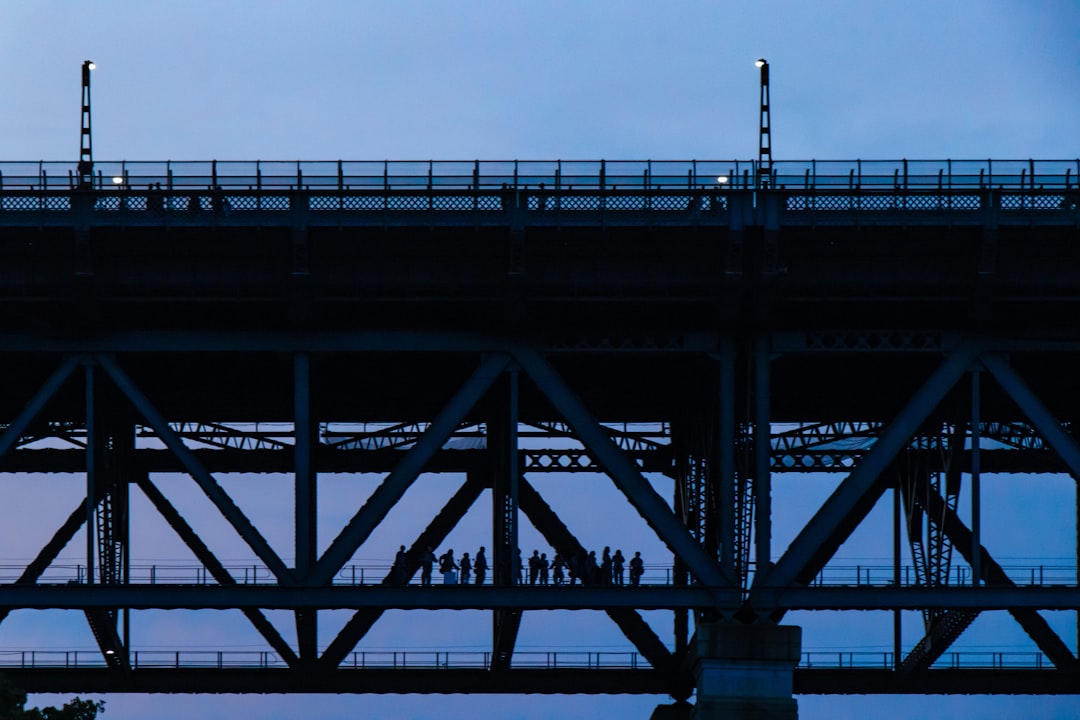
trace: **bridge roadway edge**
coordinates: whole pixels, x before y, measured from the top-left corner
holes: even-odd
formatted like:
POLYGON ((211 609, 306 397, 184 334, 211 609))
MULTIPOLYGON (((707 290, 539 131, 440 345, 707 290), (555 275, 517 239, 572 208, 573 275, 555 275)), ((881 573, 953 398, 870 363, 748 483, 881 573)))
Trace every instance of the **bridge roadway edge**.
MULTIPOLYGON (((993 227, 993 262, 987 262, 985 217, 942 213, 836 213, 811 217, 761 217, 741 228, 726 217, 695 213, 663 218, 615 213, 559 220, 525 213, 520 248, 514 249, 514 217, 467 217, 422 212, 311 216, 302 228, 292 218, 201 215, 197 217, 98 216, 86 224, 86 248, 76 249, 77 228, 51 217, 30 225, 11 223, 0 213, 0 230, 11 261, 0 277, 0 307, 11 333, 0 340, 0 373, 31 388, 65 348, 112 352, 169 419, 290 420, 289 393, 256 393, 281 378, 290 360, 282 348, 316 341, 311 394, 320 417, 347 418, 362 391, 332 392, 339 378, 360 372, 386 379, 362 403, 366 418, 420 420, 435 414, 431 399, 446 397, 481 351, 516 342, 545 352, 574 387, 588 387, 590 407, 601 421, 652 421, 677 417, 688 397, 709 385, 710 357, 720 339, 734 339, 742 357, 762 333, 773 339, 773 422, 885 419, 948 347, 932 339, 976 336, 1013 350, 1012 359, 1059 420, 1073 421, 1078 385, 1070 377, 1080 333, 1052 319, 1080 309, 1080 228, 1075 217, 1032 211, 993 227), (278 347, 195 349, 224 334, 270 338, 278 347), (136 350, 112 339, 162 337, 163 345, 136 350), (825 387, 874 387, 874 392, 822 395, 808 377, 825 387), (416 387, 404 401, 388 389, 411 384, 416 387), (344 351, 334 345, 356 334, 366 338, 344 351), (302 233, 303 261, 297 260, 298 231, 302 233), (405 354, 393 342, 416 343, 405 354)), ((416 692, 417 684, 441 692, 568 692, 575 682, 596 684, 584 692, 681 692, 687 678, 659 670, 567 672, 512 670, 505 673, 448 669, 363 672, 362 680, 343 670, 317 675, 301 670, 213 670, 152 671, 18 670, 4 673, 29 690, 134 692, 266 692, 416 692), (78 686, 50 685, 64 671, 78 686)), ((1073 672, 933 670, 903 685, 884 670, 794 670, 794 692, 1078 692, 1073 672)), ((76 423, 83 408, 80 393, 69 388, 50 403, 51 419, 76 423)), ((527 389, 522 396, 522 418, 545 419, 544 399, 527 389)), ((1015 420, 1004 399, 989 396, 983 412, 1015 420)), ((0 417, 13 417, 24 397, 0 395, 0 417)))

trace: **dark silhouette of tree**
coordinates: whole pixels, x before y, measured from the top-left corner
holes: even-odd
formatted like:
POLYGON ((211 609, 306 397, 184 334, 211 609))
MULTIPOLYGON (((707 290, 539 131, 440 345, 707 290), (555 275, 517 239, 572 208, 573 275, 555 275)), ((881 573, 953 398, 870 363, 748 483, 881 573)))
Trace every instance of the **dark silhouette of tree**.
POLYGON ((105 703, 101 701, 82 700, 78 697, 60 707, 26 708, 27 694, 13 686, 0 674, 0 720, 95 720, 99 714, 104 712, 105 703))

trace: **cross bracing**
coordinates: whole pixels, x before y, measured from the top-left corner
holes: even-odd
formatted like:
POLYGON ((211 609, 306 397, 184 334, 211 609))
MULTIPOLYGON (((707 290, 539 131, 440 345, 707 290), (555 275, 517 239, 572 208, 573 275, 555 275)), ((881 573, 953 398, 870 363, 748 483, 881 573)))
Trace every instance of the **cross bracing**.
POLYGON ((346 166, 286 176, 206 164, 222 190, 207 189, 200 174, 125 168, 123 188, 72 190, 44 166, 17 190, 7 169, 0 189, 0 227, 10 240, 10 272, 0 277, 7 322, 0 343, 0 469, 15 494, 30 473, 51 473, 80 495, 55 511, 48 540, 0 561, 0 613, 12 628, 31 609, 78 613, 95 649, 73 648, 63 668, 31 648, 9 674, 28 690, 692 692, 700 629, 879 614, 899 619, 885 650, 841 649, 828 661, 809 641, 794 673, 796 692, 1075 692, 1076 639, 1060 619, 1078 608, 1075 547, 1060 538, 1076 528, 1045 527, 1059 546, 1038 557, 1023 557, 997 516, 983 515, 977 489, 986 476, 1014 482, 1016 505, 1080 468, 1073 427, 1080 336, 1053 318, 1078 303, 1080 270, 1066 251, 1077 238, 1071 164, 982 164, 941 174, 854 166, 837 175, 773 162, 776 182, 766 191, 696 187, 714 168, 647 166, 636 185, 618 164, 492 171, 456 181, 431 165, 430 185, 387 168, 369 177, 346 166), (649 535, 654 547, 639 587, 520 585, 505 563, 532 530, 552 553, 578 555, 597 544, 590 522, 577 516, 548 481, 573 472, 574 488, 608 488, 649 535), (474 658, 447 651, 433 667, 384 667, 363 643, 401 611, 478 611, 491 617, 474 658), (236 612, 262 644, 250 659, 225 650, 174 648, 171 664, 154 655, 131 621, 158 609, 236 612), (586 647, 584 666, 555 651, 540 664, 523 641, 532 619, 549 610, 596 615, 624 644, 623 661, 586 647), (483 586, 423 587, 419 552, 447 546, 468 518, 483 517, 492 566, 483 586), (405 544, 404 567, 379 536, 427 479, 446 489, 405 544), (963 642, 996 616, 1019 637, 979 660, 963 642), (131 524, 152 515, 190 557, 158 558, 131 524), (251 486, 288 508, 288 539, 242 500, 251 486), (833 491, 794 520, 787 482, 798 475, 833 491), (320 494, 332 478, 364 487, 328 526, 320 494), (200 525, 211 514, 232 536, 228 550, 200 525), (149 195, 140 182, 168 178, 170 196, 149 195), (884 537, 884 549, 852 557, 851 546, 884 537))

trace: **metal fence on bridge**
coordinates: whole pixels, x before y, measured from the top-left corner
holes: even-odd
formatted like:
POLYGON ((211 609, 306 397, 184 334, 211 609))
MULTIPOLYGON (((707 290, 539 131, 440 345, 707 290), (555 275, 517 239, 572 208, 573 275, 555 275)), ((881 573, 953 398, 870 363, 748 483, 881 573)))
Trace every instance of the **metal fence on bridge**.
MULTIPOLYGON (((757 160, 705 160, 401 161, 210 161, 96 161, 95 189, 119 186, 134 188, 160 183, 164 189, 210 188, 259 190, 334 189, 351 191, 429 189, 454 190, 498 189, 503 186, 559 190, 588 189, 678 189, 726 186, 737 188, 756 188, 759 176, 757 160)), ((1080 169, 1080 160, 898 160, 814 160, 773 162, 766 182, 772 187, 794 189, 977 189, 981 188, 1028 189, 1076 189, 1080 169)), ((0 162, 0 190, 74 189, 77 184, 76 162, 0 162)))
MULTIPOLYGON (((899 587, 919 587, 915 566, 901 565, 898 571, 890 564, 880 562, 864 564, 829 564, 810 583, 810 587, 891 587, 897 585, 895 576, 899 574, 899 587)), ((135 563, 130 566, 128 583, 135 585, 218 585, 206 566, 196 563, 167 563, 135 563)), ((1074 565, 1052 564, 1011 564, 1001 567, 1006 575, 1015 585, 1037 587, 1077 587, 1077 569, 1074 565)), ((339 586, 369 586, 382 584, 392 568, 389 563, 348 564, 338 572, 332 582, 339 586)), ((265 565, 257 563, 226 564, 226 569, 240 585, 274 585, 278 580, 265 565)), ((86 580, 86 565, 75 563, 53 563, 39 579, 38 584, 83 584, 86 580)), ((666 565, 646 565, 640 583, 644 586, 673 586, 674 568, 666 565)), ((957 587, 972 585, 971 568, 965 565, 952 567, 948 584, 957 587)), ((14 583, 26 569, 24 565, 0 564, 0 588, 6 583, 14 583)), ((419 587, 421 581, 418 573, 409 583, 419 587)), ((442 579, 436 574, 434 586, 442 586, 442 579)), ((561 587, 572 588, 567 578, 561 587)), ((550 586, 555 586, 554 580, 549 580, 550 586)), ((490 576, 484 583, 490 585, 490 576)), ((627 581, 624 587, 631 589, 627 581)))
MULTIPOLYGON (((270 651, 160 650, 137 650, 130 653, 131 669, 284 669, 290 666, 278 655, 270 651)), ((392 651, 353 651, 340 664, 339 668, 360 670, 367 669, 491 669, 492 652, 470 651, 404 650, 392 651)), ((646 670, 651 668, 647 660, 634 651, 565 651, 515 651, 511 668, 519 669, 646 670)), ((942 655, 934 665, 935 669, 1051 669, 1055 666, 1043 653, 1035 651, 955 651, 942 655)), ((106 668, 107 662, 98 650, 0 650, 0 667, 24 669, 51 668, 106 668)), ((894 652, 852 651, 807 651, 802 653, 797 667, 801 669, 870 669, 891 670, 895 668, 894 652)))

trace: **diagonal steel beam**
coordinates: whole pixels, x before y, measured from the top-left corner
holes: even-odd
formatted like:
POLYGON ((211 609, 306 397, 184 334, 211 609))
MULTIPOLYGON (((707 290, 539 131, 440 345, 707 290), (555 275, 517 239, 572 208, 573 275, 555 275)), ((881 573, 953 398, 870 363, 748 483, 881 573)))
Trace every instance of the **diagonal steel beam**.
MULTIPOLYGON (((530 483, 521 477, 519 488, 519 501, 521 509, 549 544, 565 557, 586 557, 585 549, 530 483)), ((672 665, 672 655, 653 630, 637 611, 630 609, 608 609, 607 613, 648 662, 656 669, 665 669, 672 665)))
POLYGON ((979 615, 980 610, 962 609, 951 609, 936 618, 924 636, 906 656, 897 671, 901 675, 906 677, 929 669, 961 635, 979 615))
MULTIPOLYGON (((84 523, 86 518, 86 501, 82 500, 77 506, 62 525, 15 582, 15 584, 34 584, 74 536, 84 523)), ((0 623, 12 612, 10 608, 0 609, 0 623)))
POLYGON ((687 567, 700 582, 711 587, 722 588, 735 584, 724 575, 716 559, 711 557, 693 537, 664 500, 612 440, 610 436, 547 361, 533 350, 517 349, 514 355, 536 385, 565 419, 579 439, 660 538, 687 567))
POLYGON ((308 576, 300 579, 303 584, 322 585, 329 583, 400 499, 478 401, 487 391, 509 362, 508 355, 492 354, 487 357, 473 374, 455 394, 412 448, 405 455, 331 544, 308 576))
MULTIPOLYGON (((171 503, 164 496, 145 473, 140 473, 136 481, 138 486, 170 526, 204 566, 218 584, 222 586, 233 586, 238 585, 233 577, 171 503)), ((256 629, 285 662, 291 667, 298 666, 298 658, 292 649, 266 617, 257 609, 242 609, 244 614, 256 629)))
POLYGON ((77 356, 69 356, 64 359, 56 370, 52 373, 35 393, 16 417, 0 435, 0 458, 4 457, 18 442, 20 438, 47 402, 55 394, 68 378, 80 361, 77 356))
POLYGON ((94 608, 83 611, 89 626, 102 654, 102 658, 107 666, 112 669, 126 670, 130 669, 128 651, 120 637, 116 625, 114 609, 94 608))
MULTIPOLYGON (((381 584, 408 583, 420 566, 418 559, 425 548, 439 546, 472 506, 486 486, 483 476, 470 474, 467 479, 415 541, 407 553, 407 564, 401 576, 396 576, 393 567, 381 584)), ((337 668, 381 616, 385 610, 368 608, 357 611, 323 652, 318 664, 325 668, 337 668)))
POLYGON ((492 671, 504 671, 510 669, 515 645, 523 614, 523 610, 519 608, 511 608, 495 611, 494 616, 491 668, 492 671))
POLYGON ((797 583, 809 583, 871 509, 884 488, 880 476, 933 410, 978 357, 978 350, 970 345, 963 345, 947 357, 884 430, 864 458, 838 487, 798 535, 767 575, 755 579, 755 585, 781 587, 797 583))
MULTIPOLYGON (((1078 670, 1077 659, 1037 610, 1022 608, 1013 608, 1008 611, 1059 670, 1078 670)), ((943 518, 943 531, 968 563, 972 563, 974 547, 972 531, 959 519, 954 509, 949 508, 938 492, 923 493, 929 507, 928 511, 936 517, 943 518)), ((982 579, 987 585, 1010 586, 1015 585, 983 545, 979 547, 982 579)))
POLYGON ((1080 483, 1080 445, 1063 428, 1041 401, 1003 357, 996 355, 987 355, 983 360, 983 364, 991 373, 1002 388, 1013 400, 1064 463, 1073 477, 1080 483))
POLYGON ((293 574, 265 539, 177 434, 149 400, 112 358, 102 355, 97 358, 101 366, 142 415, 226 519, 281 583, 293 582, 293 574))

